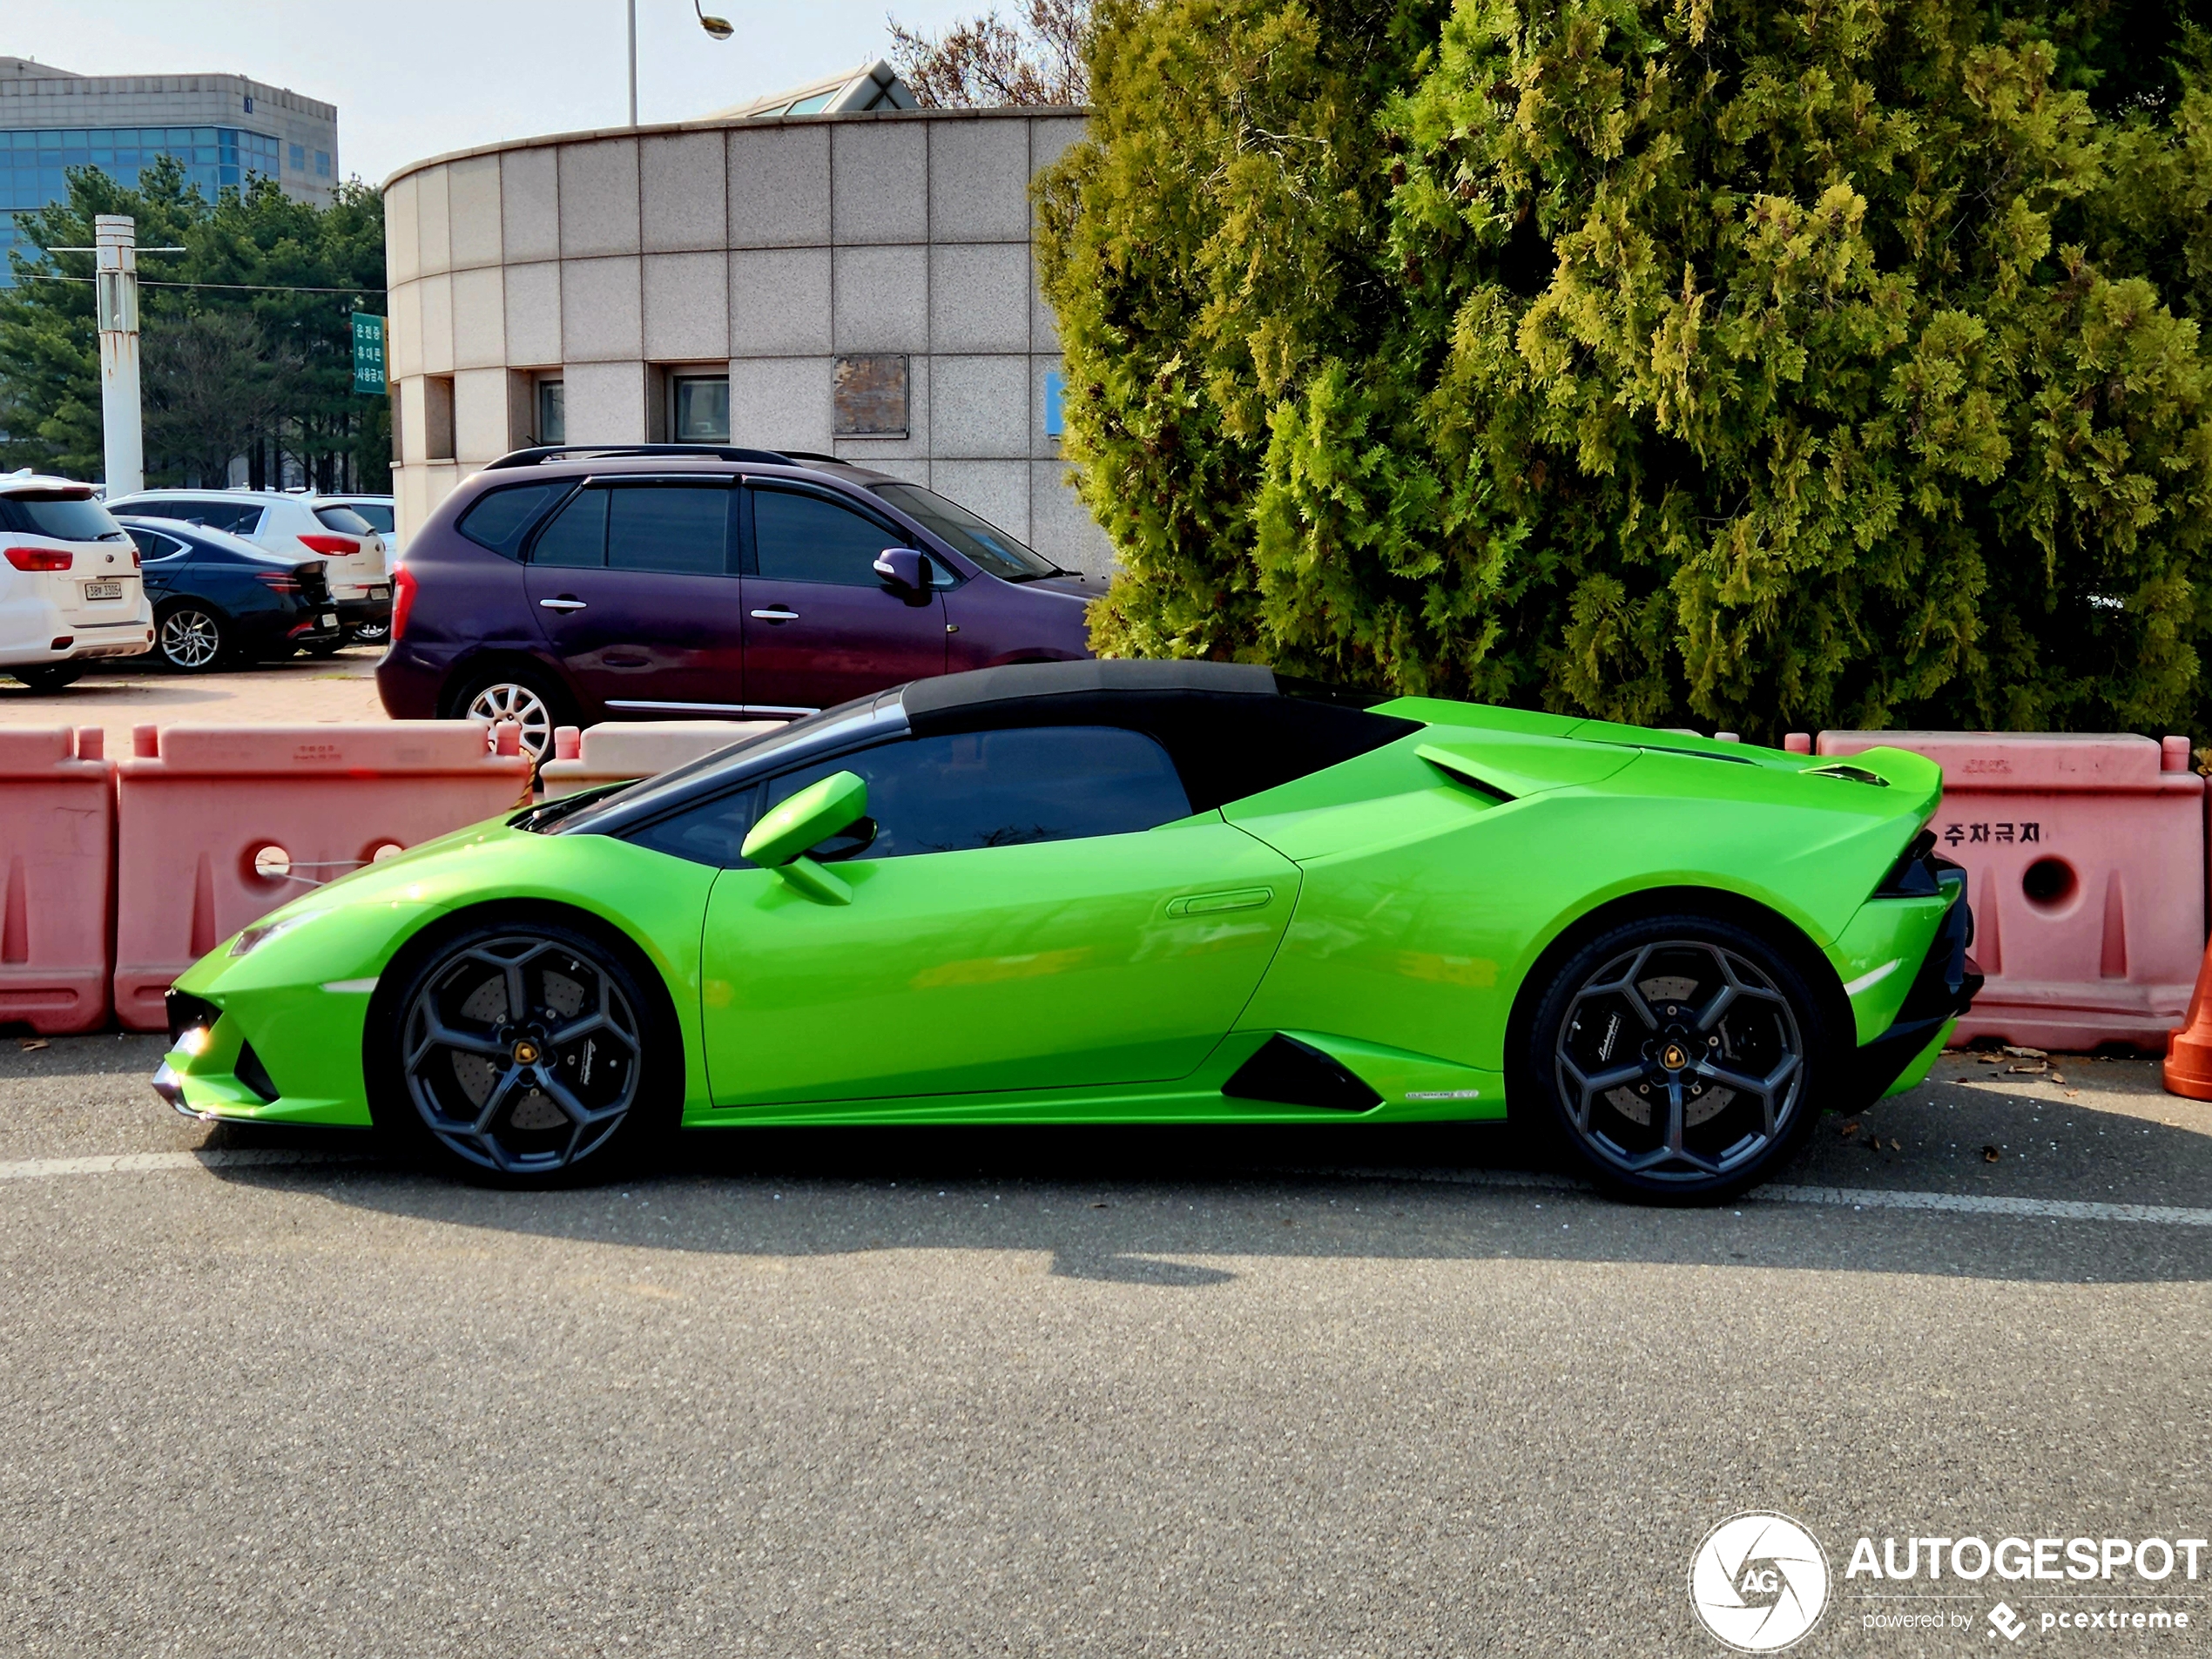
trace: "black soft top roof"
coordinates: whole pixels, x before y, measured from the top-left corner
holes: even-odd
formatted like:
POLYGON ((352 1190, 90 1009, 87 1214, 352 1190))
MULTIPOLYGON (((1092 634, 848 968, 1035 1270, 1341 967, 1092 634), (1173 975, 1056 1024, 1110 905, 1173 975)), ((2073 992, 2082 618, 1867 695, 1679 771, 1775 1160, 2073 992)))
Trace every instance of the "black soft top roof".
POLYGON ((1017 728, 1062 725, 1110 725, 1143 732, 1162 744, 1174 761, 1193 811, 1207 811, 1349 759, 1422 729, 1419 722, 1371 712, 1365 694, 1337 693, 1281 680, 1266 666, 1192 661, 1090 661, 1013 664, 919 680, 846 704, 576 808, 534 807, 559 830, 620 835, 783 771, 883 740, 1017 728))
POLYGON ((1366 752, 1421 728, 1417 723, 1293 692, 1265 665, 1193 661, 1093 660, 1007 665, 911 682, 896 693, 911 731, 918 736, 1019 727, 1109 725, 1143 731, 1163 745, 1173 759, 1194 810, 1210 810, 1366 752))

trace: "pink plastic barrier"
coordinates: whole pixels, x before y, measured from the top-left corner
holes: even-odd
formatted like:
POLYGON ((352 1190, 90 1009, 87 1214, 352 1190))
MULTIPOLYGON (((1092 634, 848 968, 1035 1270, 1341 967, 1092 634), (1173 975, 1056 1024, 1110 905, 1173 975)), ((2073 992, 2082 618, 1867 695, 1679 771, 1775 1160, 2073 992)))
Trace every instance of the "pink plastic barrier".
POLYGON ((516 752, 515 732, 502 731, 499 753, 489 752, 485 726, 469 720, 296 726, 137 728, 133 757, 118 765, 118 923, 113 995, 118 1020, 131 1029, 164 1027, 163 995, 175 976, 223 939, 320 882, 527 801, 530 762, 516 752))
POLYGON ((100 727, 0 730, 0 1023, 26 1022, 37 1033, 51 1035, 91 1030, 104 1024, 108 1014, 111 900, 113 862, 113 766, 104 756, 100 727))
POLYGON ((1967 867, 1978 933, 1973 953, 1989 979, 1973 1009, 1959 1025, 1958 1041, 1990 1037, 2052 1049, 2082 1049, 2113 1042, 2162 1052, 2168 1031, 2183 1019, 2205 946, 2206 846, 2204 780, 2188 771, 2188 740, 2110 734, 1823 732, 1817 752, 1841 757, 1886 744, 1934 759, 1945 770, 1945 799, 1932 823, 1940 853, 1967 867))

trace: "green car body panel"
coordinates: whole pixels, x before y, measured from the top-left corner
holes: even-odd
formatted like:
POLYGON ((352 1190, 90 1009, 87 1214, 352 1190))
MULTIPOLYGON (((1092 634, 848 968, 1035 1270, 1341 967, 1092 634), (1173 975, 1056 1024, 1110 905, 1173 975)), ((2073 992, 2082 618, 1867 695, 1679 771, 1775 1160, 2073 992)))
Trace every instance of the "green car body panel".
MULTIPOLYGON (((1514 999, 1568 930, 1618 901, 1674 894, 1756 907, 1797 934, 1830 966, 1862 1045, 1890 1028, 1958 894, 1873 897, 1938 806, 1939 768, 1912 753, 1877 748, 1841 768, 1804 756, 1531 711, 1403 698, 1373 708, 1419 728, 1339 763, 1141 833, 840 862, 828 867, 850 901, 812 894, 773 867, 719 868, 598 833, 543 833, 498 820, 467 829, 316 889, 258 923, 245 954, 227 941, 179 978, 177 988, 222 1011, 212 1028, 169 1055, 185 1107, 215 1117, 359 1125, 371 1122, 362 1073, 373 997, 395 961, 426 928, 494 906, 565 907, 633 940, 664 985, 683 1046, 685 1126, 891 1123, 1279 1123, 1467 1120, 1501 1116, 1514 999), (1222 1085, 1278 1033, 1329 1055, 1381 1097, 1370 1111, 1337 1113, 1224 1096, 1222 1085), (266 1102, 235 1075, 247 1038, 280 1092, 266 1102)), ((1942 1042, 1940 1033, 1892 1086, 1917 1082, 1942 1042)))

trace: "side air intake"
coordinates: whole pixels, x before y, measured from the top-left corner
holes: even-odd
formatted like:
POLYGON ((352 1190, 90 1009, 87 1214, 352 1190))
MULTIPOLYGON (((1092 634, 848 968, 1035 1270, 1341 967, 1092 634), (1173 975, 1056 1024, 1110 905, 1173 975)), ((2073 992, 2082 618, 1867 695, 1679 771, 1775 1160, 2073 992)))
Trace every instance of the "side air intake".
POLYGON ((1270 1038, 1222 1087, 1224 1096, 1337 1110, 1364 1112, 1381 1103, 1381 1096, 1335 1058, 1311 1044, 1278 1034, 1270 1038))

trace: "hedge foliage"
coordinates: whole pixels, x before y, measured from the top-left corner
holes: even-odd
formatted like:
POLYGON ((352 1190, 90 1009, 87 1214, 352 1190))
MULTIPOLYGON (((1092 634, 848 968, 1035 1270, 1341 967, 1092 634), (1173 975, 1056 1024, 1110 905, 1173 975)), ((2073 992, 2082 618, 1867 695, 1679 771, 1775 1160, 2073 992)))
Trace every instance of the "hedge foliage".
POLYGON ((2212 612, 2212 380, 2197 324, 2212 307, 2212 53, 2203 35, 2154 4, 2051 10, 1954 0, 1107 0, 1093 52, 1093 126, 1041 183, 1041 267, 1067 355, 1066 448, 1126 570, 1093 614, 1095 644, 1115 655, 1234 657, 1334 678, 1663 723, 1699 721, 1774 739, 1791 726, 2178 727, 2204 711, 2202 647, 2212 612))

